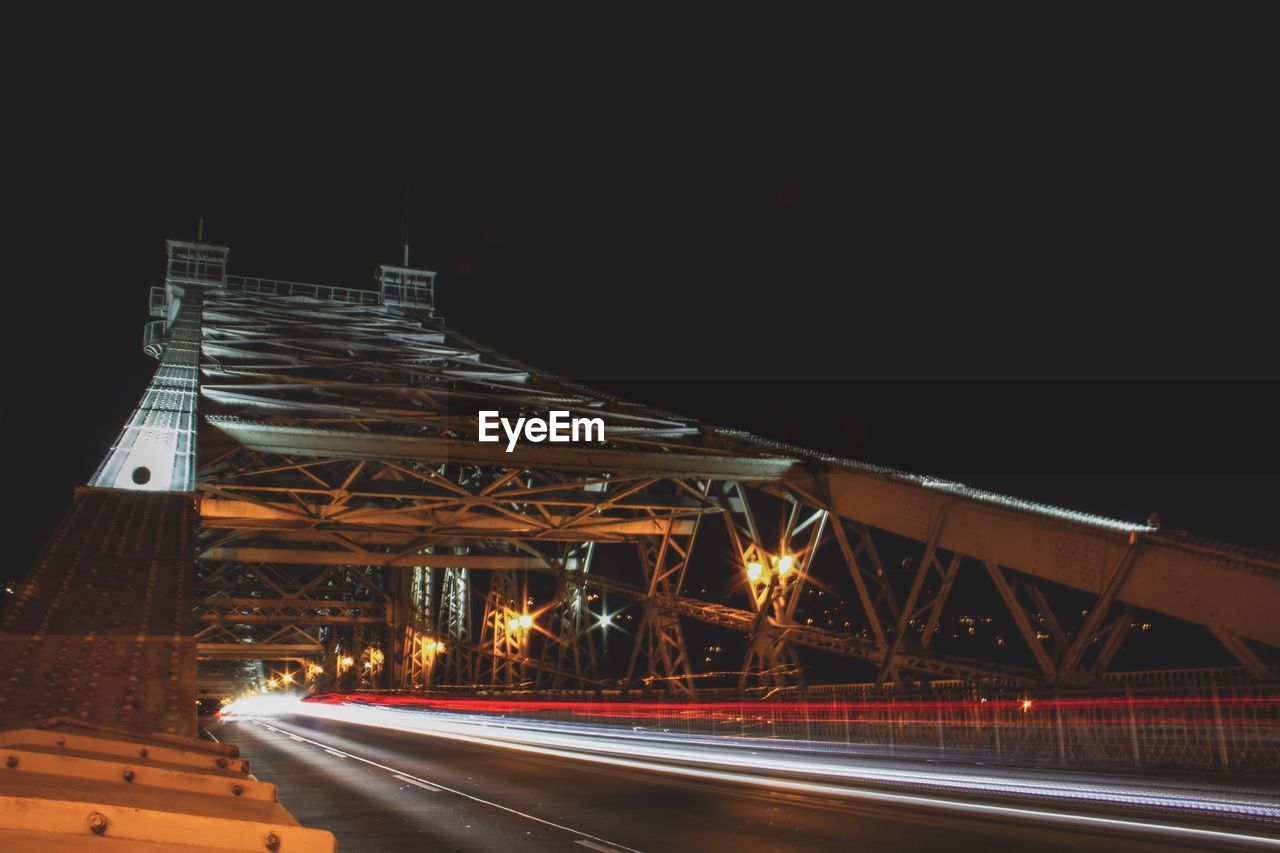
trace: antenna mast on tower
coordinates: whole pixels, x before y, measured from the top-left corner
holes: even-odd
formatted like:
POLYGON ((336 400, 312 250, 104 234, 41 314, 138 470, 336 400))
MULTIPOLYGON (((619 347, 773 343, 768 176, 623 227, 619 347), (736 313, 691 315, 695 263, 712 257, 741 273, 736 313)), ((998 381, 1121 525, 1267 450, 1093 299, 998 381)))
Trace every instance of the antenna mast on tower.
POLYGON ((402 225, 402 266, 407 268, 409 264, 408 222, 409 202, 409 184, 406 182, 404 193, 404 205, 402 225))

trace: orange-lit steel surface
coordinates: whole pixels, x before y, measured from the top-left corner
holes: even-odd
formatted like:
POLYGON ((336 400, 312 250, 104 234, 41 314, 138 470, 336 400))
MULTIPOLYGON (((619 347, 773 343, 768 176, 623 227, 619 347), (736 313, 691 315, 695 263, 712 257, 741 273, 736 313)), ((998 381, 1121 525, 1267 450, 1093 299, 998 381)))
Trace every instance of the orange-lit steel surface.
POLYGON ((185 494, 82 489, 27 577, 16 587, 0 621, 0 725, 26 725, 61 716, 141 732, 196 736, 196 649, 191 627, 192 562, 196 517, 193 497, 185 494))
POLYGON ((293 853, 329 853, 336 848, 332 833, 301 827, 277 801, 275 786, 254 778, 235 747, 189 737, 146 735, 56 718, 41 725, 0 731, 0 845, 9 851, 152 850, 212 851, 289 851, 293 853))

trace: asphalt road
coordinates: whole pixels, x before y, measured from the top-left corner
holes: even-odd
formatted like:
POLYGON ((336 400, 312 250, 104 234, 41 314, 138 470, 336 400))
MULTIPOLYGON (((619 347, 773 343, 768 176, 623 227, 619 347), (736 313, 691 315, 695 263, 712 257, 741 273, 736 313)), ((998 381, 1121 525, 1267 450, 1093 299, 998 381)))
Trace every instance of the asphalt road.
POLYGON ((883 803, 860 803, 747 785, 676 778, 658 773, 513 752, 499 748, 326 719, 286 716, 259 720, 245 718, 219 721, 206 726, 219 740, 236 743, 258 777, 278 784, 281 802, 302 824, 335 832, 341 851, 462 850, 466 851, 627 850, 765 851, 1032 850, 1040 851, 1107 850, 1231 849, 1229 840, 1208 842, 1050 825, 1016 815, 967 817, 931 809, 883 803))

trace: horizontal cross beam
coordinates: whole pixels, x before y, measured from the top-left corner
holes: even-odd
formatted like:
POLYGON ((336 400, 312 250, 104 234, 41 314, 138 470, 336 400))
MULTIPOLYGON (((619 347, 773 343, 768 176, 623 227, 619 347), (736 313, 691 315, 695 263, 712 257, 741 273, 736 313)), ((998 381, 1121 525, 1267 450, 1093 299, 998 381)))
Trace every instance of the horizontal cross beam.
POLYGON ((322 655, 325 650, 322 644, 299 643, 295 644, 263 643, 210 643, 202 642, 197 644, 197 657, 202 660, 215 659, 261 660, 286 659, 322 655))
POLYGON ((443 463, 459 463, 567 471, 606 472, 655 475, 680 478, 727 479, 753 481, 782 479, 797 463, 795 459, 744 454, 722 455, 676 451, 638 451, 578 445, 521 444, 509 454, 501 443, 483 443, 473 440, 423 437, 299 427, 211 415, 205 420, 248 449, 288 456, 313 456, 333 458, 406 459, 443 463))
POLYGON ((206 561, 300 565, 340 565, 396 567, 462 568, 484 570, 548 570, 552 567, 544 560, 526 556, 434 554, 407 554, 291 548, 247 547, 210 547, 197 555, 197 559, 206 561))

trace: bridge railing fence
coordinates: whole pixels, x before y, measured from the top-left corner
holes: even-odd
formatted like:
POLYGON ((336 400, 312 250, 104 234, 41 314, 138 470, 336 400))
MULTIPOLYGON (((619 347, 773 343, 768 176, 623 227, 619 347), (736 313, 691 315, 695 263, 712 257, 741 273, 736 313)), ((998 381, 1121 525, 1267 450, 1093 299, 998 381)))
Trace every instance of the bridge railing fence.
POLYGON ((865 684, 777 691, 767 699, 746 699, 736 691, 701 690, 695 700, 671 701, 658 695, 473 693, 465 700, 440 694, 403 697, 431 708, 531 720, 713 738, 774 742, 776 746, 902 758, 962 760, 1023 765, 1142 770, 1148 768, 1280 775, 1280 687, 1247 684, 1229 671, 1206 671, 1203 677, 1177 683, 1156 677, 1136 678, 1099 687, 1027 692, 999 691, 957 683, 936 685, 924 691, 889 692, 865 684))
POLYGON ((356 304, 374 305, 379 304, 379 294, 370 290, 336 287, 289 281, 229 275, 225 277, 226 285, 232 289, 249 293, 279 296, 303 296, 320 300, 356 304))

